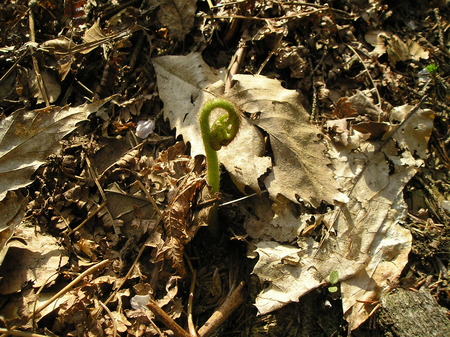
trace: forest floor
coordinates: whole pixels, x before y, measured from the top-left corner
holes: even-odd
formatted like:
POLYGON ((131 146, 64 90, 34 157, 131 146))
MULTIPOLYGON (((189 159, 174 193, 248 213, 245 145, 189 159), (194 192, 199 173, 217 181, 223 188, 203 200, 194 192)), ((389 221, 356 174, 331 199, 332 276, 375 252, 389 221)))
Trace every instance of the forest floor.
POLYGON ((373 0, 295 1, 96 0, 6 0, 0 10, 0 332, 5 335, 46 336, 207 336, 215 332, 218 336, 386 336, 394 334, 379 317, 383 307, 382 296, 398 288, 428 291, 450 318, 450 142, 449 138, 450 10, 448 0, 384 1, 373 0), (202 102, 213 96, 226 96, 239 108, 243 125, 240 135, 256 134, 237 150, 222 157, 222 192, 214 196, 206 183, 206 169, 196 117, 202 102), (380 233, 388 223, 391 228, 367 246, 391 244, 382 257, 383 269, 371 266, 374 254, 370 247, 364 252, 365 231, 342 236, 344 219, 339 212, 347 202, 356 226, 366 226, 366 232, 380 233), (371 152, 361 171, 339 170, 341 157, 360 159, 371 152), (374 273, 363 287, 353 291, 362 264, 374 273), (206 226, 218 203, 220 234, 210 232, 206 226), (285 96, 287 104, 269 116, 271 101, 282 104, 285 96), (353 246, 346 256, 332 242, 353 246), (276 260, 269 259, 282 249, 290 252, 276 260), (308 263, 318 272, 304 275, 308 263), (293 115, 279 117, 294 106, 293 115), (224 320, 214 316, 221 307, 224 320), (296 134, 299 129, 309 132, 307 136, 296 134))

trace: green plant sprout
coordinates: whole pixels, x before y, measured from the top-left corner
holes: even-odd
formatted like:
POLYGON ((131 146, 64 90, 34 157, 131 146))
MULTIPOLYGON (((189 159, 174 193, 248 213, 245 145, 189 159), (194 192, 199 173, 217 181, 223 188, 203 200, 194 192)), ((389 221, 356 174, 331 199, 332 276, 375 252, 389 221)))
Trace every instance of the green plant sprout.
MULTIPOLYGON (((211 186, 213 193, 218 193, 220 188, 220 173, 217 152, 221 147, 226 146, 236 137, 240 126, 240 118, 233 104, 229 101, 224 99, 219 98, 206 102, 203 106, 199 115, 199 123, 206 156, 207 170, 207 183, 211 186), (210 126, 210 117, 212 112, 217 109, 225 110, 226 114, 220 115, 210 126)), ((217 209, 213 209, 209 225, 212 232, 217 234, 217 209)))
POLYGON ((328 291, 331 293, 335 293, 338 291, 338 287, 336 285, 339 281, 339 274, 337 270, 333 270, 330 274, 329 277, 329 281, 331 285, 332 286, 328 287, 328 291))
POLYGON ((207 183, 211 186, 214 193, 219 192, 220 184, 220 175, 217 151, 221 149, 221 147, 228 145, 236 136, 238 132, 240 124, 239 116, 233 104, 227 100, 219 98, 205 103, 200 111, 199 120, 200 127, 205 150, 207 165, 207 183), (216 109, 222 109, 228 113, 220 116, 210 125, 210 114, 216 109))
POLYGON ((425 67, 426 71, 427 71, 431 74, 436 73, 438 68, 438 66, 437 65, 432 63, 433 64, 430 64, 425 67))

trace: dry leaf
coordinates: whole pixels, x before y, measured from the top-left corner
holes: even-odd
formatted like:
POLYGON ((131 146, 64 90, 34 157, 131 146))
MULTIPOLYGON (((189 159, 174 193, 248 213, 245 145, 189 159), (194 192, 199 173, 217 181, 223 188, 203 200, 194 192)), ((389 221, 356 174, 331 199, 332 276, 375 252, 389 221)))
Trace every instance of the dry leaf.
POLYGON ((389 61, 391 62, 394 67, 396 63, 400 61, 406 61, 410 59, 410 56, 409 49, 406 43, 402 41, 403 40, 396 35, 392 35, 387 41, 388 43, 386 47, 386 49, 388 56, 389 61))
MULTIPOLYGON (((228 97, 235 101, 243 111, 253 114, 261 114, 253 122, 269 134, 274 160, 272 171, 264 181, 271 196, 275 198, 279 195, 283 195, 296 203, 300 198, 317 207, 323 200, 333 205, 335 201, 346 202, 347 198, 339 191, 333 177, 332 171, 328 166, 330 162, 325 155, 327 149, 322 140, 323 136, 319 129, 311 125, 308 114, 301 104, 299 95, 296 91, 283 88, 279 81, 262 76, 238 75, 233 77, 235 84, 230 92, 228 97)), ((245 147, 240 150, 246 152, 245 147)))
MULTIPOLYGON (((259 258, 254 270, 260 279, 269 282, 269 286, 258 295, 255 304, 261 314, 269 312, 299 298, 313 289, 325 284, 331 272, 337 271, 340 278, 344 313, 352 331, 368 318, 383 289, 389 288, 390 284, 396 281, 407 262, 412 240, 410 232, 399 225, 406 213, 407 208, 402 195, 404 187, 417 171, 422 162, 413 158, 410 151, 420 154, 417 148, 425 147, 432 129, 432 115, 419 109, 409 115, 402 124, 389 133, 390 137, 377 148, 371 143, 362 144, 359 152, 345 149, 330 152, 336 176, 343 191, 347 192, 350 200, 346 205, 326 213, 321 221, 326 226, 319 244, 316 237, 300 237, 297 242, 298 247, 282 246, 273 242, 261 242, 256 244, 259 258), (396 144, 401 144, 401 149, 396 149, 396 144), (408 129, 408 137, 403 136, 408 129), (420 129, 411 127, 421 125, 420 129)), ((310 227, 311 215, 304 214, 298 218, 298 229, 310 227)))
POLYGON ((7 252, 9 247, 8 242, 13 235, 16 227, 20 223, 25 212, 27 202, 27 198, 20 196, 22 195, 11 192, 10 191, 4 199, 0 201, 0 260, 0 265, 1 265, 7 252))
POLYGON ((428 59, 430 53, 424 49, 416 42, 409 39, 404 41, 398 36, 386 31, 373 30, 366 33, 365 36, 365 40, 370 44, 376 48, 370 53, 378 57, 387 52, 389 60, 394 66, 399 61, 406 61, 410 59, 418 60, 421 59, 428 59))
POLYGON ((15 235, 21 240, 15 240, 10 243, 9 251, 4 261, 5 262, 0 268, 0 294, 7 294, 20 291, 25 283, 32 281, 34 287, 38 288, 46 284, 53 282, 58 276, 58 270, 68 262, 68 256, 64 249, 60 247, 57 241, 54 237, 41 232, 35 225, 23 222, 16 228, 15 235))
POLYGON ((183 134, 184 140, 191 142, 191 154, 193 157, 204 153, 202 141, 198 124, 198 113, 204 102, 215 97, 203 91, 202 89, 213 83, 224 78, 224 72, 215 71, 206 64, 199 53, 192 53, 185 56, 164 56, 153 59, 153 63, 157 76, 159 95, 164 104, 164 117, 169 120, 171 127, 176 129, 177 135, 183 134))
POLYGON ((193 27, 196 9, 196 0, 158 0, 160 7, 157 16, 161 23, 169 29, 169 33, 174 39, 183 40, 185 36, 191 29, 193 27))
POLYGON ((372 55, 379 56, 383 55, 386 51, 386 40, 388 37, 389 33, 382 31, 376 30, 372 30, 374 31, 370 31, 365 34, 365 40, 370 44, 376 48, 371 52, 372 55))
POLYGON ((80 52, 83 54, 86 54, 98 47, 98 42, 102 42, 109 37, 105 34, 100 26, 100 20, 97 20, 92 27, 91 27, 85 31, 83 38, 83 40, 87 45, 92 44, 93 46, 89 48, 84 49, 80 52))
MULTIPOLYGON (((61 92, 61 88, 57 79, 50 71, 41 70, 41 74, 45 89, 50 103, 54 103, 59 96, 61 92)), ((44 102, 43 94, 40 89, 35 71, 28 70, 29 75, 28 80, 30 90, 33 97, 37 99, 35 103, 39 104, 44 102)))
POLYGON ((426 109, 424 110, 420 109, 414 110, 413 106, 407 104, 392 109, 396 111, 393 113, 401 119, 397 120, 402 123, 396 134, 396 138, 401 147, 407 147, 412 154, 416 155, 420 158, 425 159, 426 155, 427 146, 430 136, 430 130, 433 126, 434 115, 433 111, 426 109), (412 117, 411 114, 415 114, 412 117))
POLYGON ((22 109, 15 112, 0 122, 0 200, 3 199, 7 191, 17 189, 25 186, 31 183, 30 178, 36 169, 45 162, 45 159, 59 148, 59 141, 66 135, 75 129, 77 123, 87 118, 89 114, 95 112, 104 104, 109 101, 112 97, 90 104, 86 104, 76 107, 53 107, 29 111, 22 109))

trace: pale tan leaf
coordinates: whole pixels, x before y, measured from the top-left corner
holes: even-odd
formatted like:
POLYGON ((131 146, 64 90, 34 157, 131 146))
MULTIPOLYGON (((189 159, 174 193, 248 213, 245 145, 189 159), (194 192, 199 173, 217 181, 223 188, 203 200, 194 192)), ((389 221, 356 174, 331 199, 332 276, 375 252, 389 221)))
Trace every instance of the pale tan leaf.
POLYGON ((407 104, 394 108, 392 114, 401 119, 397 120, 402 123, 394 136, 399 143, 401 147, 407 148, 412 153, 422 159, 426 159, 426 155, 427 145, 430 138, 433 125, 434 115, 433 111, 426 109, 425 110, 421 109, 413 110, 413 106, 407 104))
POLYGON ((376 48, 371 52, 372 55, 379 56, 383 55, 386 51, 386 39, 390 34, 387 32, 382 31, 378 30, 372 30, 374 31, 370 31, 365 34, 365 40, 370 44, 376 48))
POLYGON ((176 128, 177 135, 183 134, 184 140, 190 142, 191 146, 191 155, 194 157, 200 154, 204 154, 203 144, 200 134, 200 129, 198 123, 198 114, 203 103, 215 97, 202 89, 209 85, 224 78, 224 73, 219 72, 212 69, 205 63, 199 53, 192 53, 185 56, 164 56, 153 59, 153 63, 157 76, 159 95, 164 104, 164 117, 168 119, 172 128, 176 128))
MULTIPOLYGON (((271 242, 256 243, 259 260, 255 267, 254 273, 261 279, 270 285, 258 295, 255 304, 261 314, 277 309, 326 283, 331 272, 338 271, 341 288, 344 315, 352 331, 368 318, 381 294, 382 289, 388 289, 399 277, 408 260, 412 240, 411 233, 399 225, 406 215, 407 207, 403 199, 402 191, 407 183, 415 174, 423 162, 419 159, 414 159, 410 151, 421 154, 421 149, 425 148, 432 128, 432 113, 417 109, 404 113, 402 123, 386 135, 386 139, 380 143, 362 143, 358 152, 349 149, 333 150, 329 152, 335 169, 335 175, 342 189, 349 196, 350 202, 326 213, 321 221, 314 226, 324 225, 320 242, 314 237, 299 237, 295 248, 287 246, 288 254, 283 253, 287 247, 271 242)), ((311 215, 305 214, 298 217, 298 229, 312 226, 311 215)), ((291 214, 284 218, 294 222, 291 214)), ((265 225, 264 220, 260 218, 261 226, 265 225)), ((270 217, 265 223, 271 222, 270 217)))
POLYGON ((388 42, 386 49, 388 56, 389 61, 395 66, 396 63, 400 61, 405 61, 410 59, 410 55, 409 50, 407 45, 401 38, 396 35, 393 35, 387 40, 388 42))
POLYGON ((86 119, 88 115, 96 111, 104 104, 111 99, 111 97, 91 104, 86 104, 76 107, 53 107, 29 111, 22 109, 15 112, 0 122, 0 201, 4 197, 7 191, 17 189, 25 186, 31 183, 30 177, 38 167, 44 163, 46 158, 51 154, 56 152, 59 147, 59 141, 66 135, 74 130, 78 122, 86 119))
POLYGON ((100 22, 98 19, 90 28, 85 31, 83 38, 83 40, 88 48, 81 50, 81 54, 86 54, 98 47, 100 44, 100 42, 105 41, 105 40, 108 36, 105 34, 100 26, 100 22), (93 47, 88 47, 91 43, 93 47))
POLYGON ((20 223, 25 212, 26 205, 27 199, 16 193, 10 192, 4 199, 0 201, 0 265, 1 265, 8 250, 8 242, 13 235, 16 227, 20 223))
POLYGON ((0 274, 2 281, 0 285, 0 294, 7 294, 19 291, 26 282, 33 281, 33 286, 38 288, 46 284, 53 282, 58 276, 58 270, 68 262, 68 256, 66 252, 58 243, 54 237, 41 232, 38 227, 30 223, 23 222, 16 228, 15 235, 22 239, 12 241, 9 245, 9 251, 5 258, 0 274))
MULTIPOLYGON (((317 207, 324 200, 331 204, 337 202, 346 202, 346 198, 338 189, 329 166, 330 162, 326 157, 327 148, 322 140, 323 136, 320 130, 310 123, 309 116, 301 103, 299 94, 293 90, 288 90, 282 87, 279 81, 262 76, 238 75, 233 78, 236 82, 229 94, 230 98, 236 101, 243 111, 253 114, 261 113, 253 122, 269 134, 274 160, 272 171, 268 176, 265 183, 271 196, 275 198, 280 194, 295 202, 302 199, 317 207)), ((245 152, 245 147, 240 150, 245 152)))
POLYGON ((416 42, 411 40, 408 40, 407 44, 408 46, 410 55, 412 59, 417 61, 421 59, 428 59, 429 57, 429 52, 427 51, 423 48, 416 42))

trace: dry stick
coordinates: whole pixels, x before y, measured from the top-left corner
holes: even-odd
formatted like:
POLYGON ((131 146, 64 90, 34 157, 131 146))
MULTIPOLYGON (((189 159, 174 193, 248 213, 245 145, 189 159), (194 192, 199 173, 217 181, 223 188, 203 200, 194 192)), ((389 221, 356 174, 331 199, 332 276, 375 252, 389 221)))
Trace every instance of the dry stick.
POLYGON ((46 335, 39 334, 35 333, 32 333, 15 330, 9 330, 5 328, 0 328, 0 333, 7 335, 19 336, 28 337, 49 337, 46 335))
POLYGON ((105 311, 106 311, 110 318, 112 322, 113 326, 113 337, 116 337, 117 335, 117 323, 115 318, 110 310, 103 302, 99 301, 99 303, 105 311))
POLYGON ((136 265, 140 258, 146 246, 145 247, 145 243, 143 243, 138 253, 138 254, 129 270, 125 276, 124 276, 119 284, 113 292, 104 303, 106 305, 111 301, 112 301, 117 293, 123 285, 129 278, 136 265))
POLYGON ((176 337, 193 337, 187 332, 180 326, 169 316, 161 309, 155 301, 149 299, 149 303, 148 302, 147 306, 163 324, 173 332, 176 337))
POLYGON ((244 286, 244 282, 240 282, 240 283, 227 299, 226 298, 222 305, 218 308, 208 320, 198 331, 198 337, 208 337, 212 335, 216 329, 224 323, 229 317, 233 312, 236 309, 243 303, 242 291, 244 286))
MULTIPOLYGON (((88 166, 88 170, 94 182, 98 189, 101 196, 105 203, 107 202, 107 199, 103 189, 99 181, 98 177, 98 173, 96 169, 92 164, 88 156, 86 156, 85 161, 86 159, 86 163, 88 166)), ((120 233, 120 229, 117 228, 117 226, 114 221, 113 223, 113 227, 116 234, 120 233)), ((108 208, 106 208, 106 210, 109 215, 112 219, 115 219, 110 212, 108 208)))
POLYGON ((239 71, 242 65, 244 58, 245 54, 246 46, 245 42, 240 42, 239 47, 233 56, 230 62, 227 73, 226 72, 225 85, 225 91, 224 89, 225 95, 231 88, 233 83, 232 79, 233 75, 234 75, 240 72, 239 71))
POLYGON ((31 44, 29 46, 30 53, 32 58, 34 72, 35 72, 38 85, 41 94, 47 107, 51 106, 50 105, 49 99, 39 67, 37 59, 35 55, 35 49, 34 45, 35 41, 35 31, 34 18, 34 14, 31 8, 28 14, 30 33, 30 40, 31 44))
POLYGON ((21 61, 22 61, 26 54, 29 50, 24 50, 20 56, 19 56, 15 62, 6 72, 0 79, 0 85, 2 84, 4 80, 8 77, 21 61))
POLYGON ((188 327, 190 334, 194 337, 198 337, 198 336, 193 319, 192 310, 193 312, 193 305, 194 293, 196 281, 196 271, 193 267, 190 261, 186 255, 186 259, 192 274, 192 278, 189 295, 188 302, 187 315, 188 323, 188 327))
POLYGON ((262 71, 272 56, 276 54, 279 49, 281 45, 282 37, 284 36, 279 36, 278 40, 275 44, 274 48, 271 51, 265 60, 261 65, 256 73, 256 75, 259 75, 262 71))
POLYGON ((371 83, 375 90, 377 98, 377 104, 381 110, 381 108, 382 100, 377 87, 366 65, 360 56, 354 48, 348 44, 345 45, 355 54, 355 55, 359 60, 363 66, 368 76, 371 83))
POLYGON ((105 207, 107 203, 105 202, 103 202, 103 203, 88 215, 87 217, 83 222, 73 229, 71 229, 68 233, 68 235, 70 235, 77 231, 81 228, 91 219, 104 207, 105 207))
MULTIPOLYGON (((102 308, 106 310, 107 309, 106 305, 113 300, 117 293, 129 278, 136 265, 140 258, 145 248, 145 242, 141 247, 136 258, 133 263, 126 275, 124 276, 119 284, 116 288, 110 295, 104 303, 102 303, 102 308)), ((93 316, 98 317, 102 311, 99 307, 93 314, 93 316)))
POLYGON ((434 11, 435 17, 436 17, 438 32, 438 39, 440 46, 445 48, 444 38, 444 34, 443 33, 441 19, 439 11, 439 8, 435 8, 434 11))
POLYGON ((161 211, 156 203, 155 199, 153 197, 140 180, 137 180, 137 183, 139 187, 144 193, 154 208, 160 218, 162 216, 162 212, 161 211))
POLYGON ((109 260, 105 260, 89 268, 77 277, 65 287, 56 294, 50 299, 37 309, 36 310, 33 314, 33 315, 37 315, 57 299, 64 294, 69 291, 86 276, 91 274, 94 272, 110 263, 110 261, 109 260))

